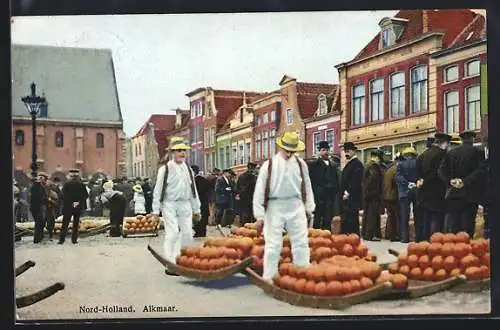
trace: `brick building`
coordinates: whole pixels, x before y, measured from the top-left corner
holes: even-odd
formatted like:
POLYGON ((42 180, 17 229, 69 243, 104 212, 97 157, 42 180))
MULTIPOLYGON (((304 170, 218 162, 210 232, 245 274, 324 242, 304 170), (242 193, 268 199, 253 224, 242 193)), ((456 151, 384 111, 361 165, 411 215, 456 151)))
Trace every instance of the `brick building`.
MULTIPOLYGON (((190 110, 184 110, 179 108, 175 110, 175 121, 174 128, 166 133, 166 135, 162 141, 157 136, 159 159, 165 158, 166 152, 165 148, 167 148, 170 140, 172 136, 181 137, 186 141, 190 141, 190 131, 189 127, 190 115, 190 110)), ((191 161, 190 157, 191 153, 187 151, 186 159, 189 164, 191 161)))
POLYGON ((78 167, 84 176, 88 177, 98 172, 102 172, 112 177, 126 174, 126 166, 124 150, 125 137, 123 133, 123 123, 116 84, 111 50, 27 45, 13 45, 11 55, 12 79, 12 108, 13 134, 12 139, 14 168, 30 174, 32 143, 31 118, 21 100, 23 96, 29 94, 30 84, 35 81, 39 93, 43 93, 47 100, 47 106, 42 109, 37 119, 37 158, 39 170, 47 172, 53 176, 65 177, 68 169, 78 167))
POLYGON ((317 109, 313 115, 309 118, 304 120, 306 132, 306 140, 308 143, 306 150, 306 158, 310 159, 316 156, 318 151, 318 145, 320 141, 326 141, 329 143, 331 153, 340 154, 340 148, 339 144, 340 138, 340 89, 336 86, 329 95, 321 94, 318 96, 317 109))
MULTIPOLYGON (((402 10, 392 18, 388 17, 381 20, 379 24, 380 31, 353 60, 337 65, 339 76, 341 95, 341 142, 352 141, 358 145, 362 157, 369 154, 369 150, 378 147, 393 155, 405 147, 412 145, 420 152, 425 149, 427 137, 433 135, 439 125, 442 112, 440 102, 443 90, 439 85, 442 75, 435 63, 439 56, 432 59, 431 55, 451 49, 464 35, 467 39, 468 32, 476 22, 482 20, 477 13, 464 9, 450 10, 402 10)), ((454 61, 449 57, 450 64, 454 61)))
POLYGON ((152 114, 142 126, 137 133, 132 139, 132 172, 134 177, 155 177, 158 162, 163 152, 158 150, 166 146, 166 140, 168 132, 174 129, 176 117, 175 115, 157 114, 152 114))
POLYGON ((281 95, 279 90, 262 95, 251 103, 253 111, 253 127, 252 142, 253 160, 258 164, 262 164, 270 155, 274 155, 276 151, 276 146, 275 142, 279 129, 281 114, 281 95))

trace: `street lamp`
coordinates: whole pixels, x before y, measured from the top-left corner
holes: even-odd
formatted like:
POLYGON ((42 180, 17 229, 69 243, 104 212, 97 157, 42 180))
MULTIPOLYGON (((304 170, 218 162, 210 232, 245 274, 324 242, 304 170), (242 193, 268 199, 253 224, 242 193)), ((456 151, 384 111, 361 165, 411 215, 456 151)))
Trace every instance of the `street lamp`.
POLYGON ((31 167, 32 171, 31 175, 34 182, 37 176, 37 165, 36 142, 36 118, 42 106, 45 106, 47 103, 45 97, 41 97, 36 95, 36 85, 34 82, 30 85, 31 91, 31 95, 20 98, 25 105, 28 111, 31 116, 32 122, 32 163, 31 167))

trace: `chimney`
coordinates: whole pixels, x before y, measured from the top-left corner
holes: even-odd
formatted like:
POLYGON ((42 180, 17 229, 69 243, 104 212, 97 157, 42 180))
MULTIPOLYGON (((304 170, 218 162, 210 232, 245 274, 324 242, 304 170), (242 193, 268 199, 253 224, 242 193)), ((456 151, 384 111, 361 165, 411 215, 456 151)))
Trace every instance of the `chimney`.
POLYGON ((422 33, 424 34, 428 32, 429 31, 428 16, 428 10, 422 10, 422 15, 423 29, 422 33))

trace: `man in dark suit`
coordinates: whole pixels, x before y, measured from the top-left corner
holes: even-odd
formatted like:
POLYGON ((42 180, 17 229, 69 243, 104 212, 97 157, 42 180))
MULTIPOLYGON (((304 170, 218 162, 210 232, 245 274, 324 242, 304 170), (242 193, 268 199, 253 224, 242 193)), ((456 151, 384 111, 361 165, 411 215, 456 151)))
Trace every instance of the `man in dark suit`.
POLYGON ((329 153, 330 147, 327 141, 321 141, 319 144, 319 155, 318 159, 312 162, 309 167, 309 171, 316 207, 314 215, 314 219, 313 228, 318 229, 324 229, 331 230, 331 224, 334 212, 335 203, 338 197, 339 191, 339 184, 338 169, 336 163, 329 158, 329 153))
POLYGON ((194 237, 206 237, 208 221, 209 213, 209 204, 210 196, 212 192, 209 181, 205 177, 200 174, 200 168, 196 165, 192 165, 191 167, 195 176, 195 183, 196 187, 199 197, 201 205, 200 209, 201 213, 201 217, 200 221, 194 222, 193 227, 195 232, 194 237))
POLYGON ((382 201, 383 187, 384 171, 381 165, 384 158, 384 153, 380 150, 373 150, 371 153, 371 158, 365 169, 363 176, 362 188, 363 202, 363 213, 362 234, 363 240, 376 241, 381 241, 381 221, 380 217, 382 209, 382 201))
POLYGON ((462 144, 447 152, 442 161, 438 173, 439 177, 444 181, 447 186, 447 190, 445 198, 447 205, 451 231, 455 233, 465 230, 472 238, 475 230, 475 221, 478 207, 478 203, 482 196, 482 192, 485 188, 486 182, 486 165, 484 153, 473 145, 474 139, 477 133, 470 131, 460 133, 462 144))
MULTIPOLYGON (((416 200, 416 186, 417 176, 416 163, 417 151, 412 147, 406 147, 402 153, 404 160, 398 163, 396 177, 396 181, 398 189, 398 197, 401 210, 400 237, 402 243, 409 243, 409 225, 411 205, 415 210, 416 200)), ((424 228, 422 223, 417 222, 414 215, 415 234, 417 243, 424 240, 424 228)))
POLYGON ((256 164, 251 162, 247 164, 247 171, 242 174, 239 178, 237 182, 236 189, 237 194, 235 198, 237 200, 240 218, 240 224, 243 225, 249 222, 254 222, 255 220, 253 216, 253 197, 257 176, 255 172, 256 164))
POLYGON ((37 179, 32 185, 30 191, 30 210, 34 219, 35 224, 34 243, 39 243, 43 240, 46 214, 48 201, 47 187, 46 186, 48 178, 47 174, 43 172, 39 172, 37 178, 37 179))
POLYGON ((62 190, 63 196, 63 218, 59 241, 58 244, 63 244, 65 240, 70 219, 73 217, 72 230, 72 243, 76 245, 78 238, 79 221, 81 214, 86 208, 86 201, 89 196, 85 185, 81 182, 78 169, 69 170, 70 174, 70 180, 65 183, 62 190))
POLYGON ((209 197, 209 223, 215 224, 216 213, 215 198, 216 200, 215 188, 218 177, 220 177, 221 173, 220 169, 216 168, 215 168, 210 175, 206 176, 210 186, 211 195, 209 197))
POLYGON ((362 180, 364 169, 362 162, 357 158, 356 153, 357 147, 351 142, 344 142, 343 149, 347 163, 343 169, 341 175, 340 198, 342 199, 341 204, 341 232, 346 234, 353 233, 359 234, 360 230, 359 219, 359 214, 362 204, 362 180))
POLYGON ((418 194, 417 203, 422 210, 422 216, 424 223, 424 240, 429 240, 431 235, 436 232, 444 232, 445 201, 446 185, 438 176, 438 170, 451 140, 451 135, 438 132, 435 135, 432 145, 418 157, 416 161, 418 194))
POLYGON ((233 197, 233 188, 231 180, 231 169, 225 169, 220 177, 218 177, 216 182, 215 189, 216 199, 215 197, 216 209, 216 225, 221 227, 221 221, 225 211, 231 208, 231 205, 233 197))
POLYGON ((146 213, 151 215, 152 211, 153 193, 153 189, 151 184, 149 178, 144 178, 144 180, 142 186, 142 190, 144 194, 145 201, 145 205, 146 213))

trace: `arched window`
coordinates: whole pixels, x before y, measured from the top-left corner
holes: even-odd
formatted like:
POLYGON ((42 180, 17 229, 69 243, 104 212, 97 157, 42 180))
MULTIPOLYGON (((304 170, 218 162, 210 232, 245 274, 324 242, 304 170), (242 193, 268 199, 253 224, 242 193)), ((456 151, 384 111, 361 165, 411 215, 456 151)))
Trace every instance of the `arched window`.
POLYGON ((15 144, 18 146, 23 146, 24 144, 24 140, 25 136, 24 135, 24 131, 22 130, 16 130, 15 135, 15 144))
POLYGON ((63 147, 64 145, 64 136, 62 131, 57 131, 55 134, 55 146, 59 148, 63 147))
POLYGON ((101 133, 97 133, 96 136, 96 148, 104 148, 104 135, 101 133))

